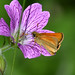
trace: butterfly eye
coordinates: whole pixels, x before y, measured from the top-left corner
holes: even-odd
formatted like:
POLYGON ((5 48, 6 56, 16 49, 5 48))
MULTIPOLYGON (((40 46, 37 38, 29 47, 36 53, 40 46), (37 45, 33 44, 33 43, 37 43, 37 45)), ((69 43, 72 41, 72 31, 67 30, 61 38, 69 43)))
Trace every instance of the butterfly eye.
POLYGON ((34 31, 33 33, 32 31, 32 35, 35 39, 37 37, 38 33, 34 31))
POLYGON ((33 37, 36 37, 35 33, 34 35, 33 33, 33 37))

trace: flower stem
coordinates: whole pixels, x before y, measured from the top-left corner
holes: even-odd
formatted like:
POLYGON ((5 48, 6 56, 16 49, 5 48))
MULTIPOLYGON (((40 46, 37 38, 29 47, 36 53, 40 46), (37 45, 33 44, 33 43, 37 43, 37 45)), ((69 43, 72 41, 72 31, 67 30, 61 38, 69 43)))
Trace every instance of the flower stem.
POLYGON ((16 49, 17 51, 16 46, 14 52, 13 62, 12 66, 11 75, 12 75, 14 67, 15 60, 16 56, 16 51, 17 53, 16 49))
POLYGON ((23 3, 23 10, 22 13, 24 11, 25 1, 27 0, 24 0, 23 3))
POLYGON ((25 1, 27 0, 24 0, 23 3, 23 7, 20 19, 19 27, 17 35, 15 47, 14 54, 12 67, 11 74, 12 75, 14 67, 15 59, 16 56, 17 44, 19 40, 20 28, 22 17, 25 4, 25 1))
POLYGON ((1 74, 2 75, 3 75, 3 72, 1 71, 0 70, 1 74))

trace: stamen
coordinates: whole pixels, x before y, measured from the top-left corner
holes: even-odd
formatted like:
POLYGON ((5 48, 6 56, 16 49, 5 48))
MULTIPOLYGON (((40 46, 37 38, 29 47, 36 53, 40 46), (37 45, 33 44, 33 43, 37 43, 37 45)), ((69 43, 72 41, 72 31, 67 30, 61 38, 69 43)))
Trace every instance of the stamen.
POLYGON ((24 31, 20 36, 20 39, 23 35, 24 37, 24 31))
POLYGON ((27 34, 26 34, 23 32, 20 36, 20 38, 25 35, 29 35, 27 34))

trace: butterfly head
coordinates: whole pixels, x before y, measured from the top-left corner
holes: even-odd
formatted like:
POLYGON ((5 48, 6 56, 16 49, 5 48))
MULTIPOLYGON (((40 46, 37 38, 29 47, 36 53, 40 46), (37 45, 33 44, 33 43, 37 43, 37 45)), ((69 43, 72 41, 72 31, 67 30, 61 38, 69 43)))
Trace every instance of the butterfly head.
POLYGON ((38 33, 34 31, 33 33, 32 31, 32 35, 34 38, 38 36, 38 33))

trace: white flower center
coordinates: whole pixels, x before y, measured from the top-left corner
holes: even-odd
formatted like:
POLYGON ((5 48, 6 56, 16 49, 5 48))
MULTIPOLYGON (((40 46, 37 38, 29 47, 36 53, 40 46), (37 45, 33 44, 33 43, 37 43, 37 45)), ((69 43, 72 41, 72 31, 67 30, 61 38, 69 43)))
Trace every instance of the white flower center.
POLYGON ((27 34, 20 36, 19 43, 23 45, 30 44, 33 40, 33 38, 31 34, 27 34))

